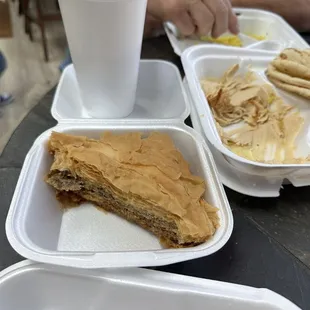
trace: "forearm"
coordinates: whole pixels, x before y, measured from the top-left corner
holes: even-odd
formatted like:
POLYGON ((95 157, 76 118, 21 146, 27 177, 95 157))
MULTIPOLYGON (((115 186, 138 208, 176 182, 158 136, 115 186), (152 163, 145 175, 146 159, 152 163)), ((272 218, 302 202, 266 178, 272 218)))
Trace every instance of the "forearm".
POLYGON ((310 31, 310 0, 231 0, 233 6, 236 7, 254 8, 267 10, 276 13, 280 15, 290 23, 295 28, 300 31, 310 31))

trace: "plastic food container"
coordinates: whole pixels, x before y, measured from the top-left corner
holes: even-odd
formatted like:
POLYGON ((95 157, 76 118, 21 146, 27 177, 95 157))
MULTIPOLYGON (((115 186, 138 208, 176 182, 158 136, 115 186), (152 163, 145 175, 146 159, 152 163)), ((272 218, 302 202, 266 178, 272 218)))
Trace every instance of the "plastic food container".
MULTIPOLYGON (((231 66, 238 63, 242 69, 249 67, 267 82, 264 72, 268 64, 276 57, 277 53, 239 48, 205 45, 200 45, 186 50, 182 56, 182 62, 185 70, 194 104, 197 110, 202 128, 205 135, 211 144, 224 155, 225 159, 235 168, 241 172, 251 175, 268 177, 273 180, 282 180, 287 179, 296 186, 303 186, 310 185, 310 164, 269 164, 254 162, 241 157, 232 152, 223 145, 219 136, 212 113, 200 84, 201 79, 208 77, 220 77, 231 66)), ((278 94, 283 98, 285 102, 295 105, 300 111, 305 120, 304 130, 299 134, 297 145, 297 155, 301 156, 310 153, 310 145, 307 140, 310 121, 310 110, 307 100, 301 99, 277 89, 278 94)))
POLYGON ((12 201, 6 224, 7 237, 12 246, 20 255, 35 261, 52 264, 83 268, 154 266, 174 263, 209 255, 220 249, 230 237, 233 226, 232 214, 222 186, 219 180, 212 156, 200 135, 183 123, 189 111, 188 102, 177 67, 169 63, 160 61, 143 61, 141 65, 137 94, 137 107, 133 114, 126 119, 120 120, 108 120, 88 119, 79 108, 79 101, 73 67, 69 67, 64 73, 57 90, 52 110, 54 117, 59 121, 58 125, 42 134, 34 143, 25 160, 12 201), (64 211, 60 209, 53 189, 43 181, 53 161, 47 150, 46 145, 52 130, 78 135, 85 135, 92 138, 98 138, 105 131, 121 132, 138 131, 147 134, 152 131, 158 131, 168 133, 190 165, 192 172, 203 177, 207 185, 205 199, 219 208, 219 213, 221 226, 212 238, 205 243, 196 247, 181 249, 163 249, 157 238, 137 226, 109 213, 105 213, 88 204, 64 211), (161 108, 154 109, 154 104, 158 104, 161 108), (76 114, 70 119, 70 111, 76 114))
POLYGON ((280 190, 282 187, 283 179, 280 177, 273 177, 253 175, 239 170, 232 165, 220 151, 213 146, 207 139, 201 124, 201 121, 191 96, 186 78, 184 81, 184 87, 187 92, 191 109, 191 120, 194 129, 202 135, 205 139, 213 156, 221 182, 227 187, 245 195, 256 197, 278 197, 280 194, 280 190))
MULTIPOLYGON (((250 35, 265 37, 265 40, 253 42, 245 42, 244 47, 250 49, 273 51, 279 51, 288 47, 306 47, 309 45, 297 33, 284 19, 277 15, 267 11, 254 9, 247 9, 235 8, 234 10, 238 17, 240 29, 240 32, 248 36, 250 35)), ((180 56, 188 47, 199 45, 215 45, 217 44, 194 40, 184 39, 180 40, 170 28, 166 24, 165 29, 166 33, 173 48, 175 53, 180 56)))
POLYGON ((0 309, 13 310, 19 309, 30 310, 52 309, 83 310, 88 309, 97 310, 106 309, 149 310, 166 309, 177 310, 210 308, 216 310, 301 310, 285 298, 267 289, 257 289, 249 287, 159 272, 134 268, 130 269, 97 271, 64 268, 25 261, 10 267, 0 273, 0 309))

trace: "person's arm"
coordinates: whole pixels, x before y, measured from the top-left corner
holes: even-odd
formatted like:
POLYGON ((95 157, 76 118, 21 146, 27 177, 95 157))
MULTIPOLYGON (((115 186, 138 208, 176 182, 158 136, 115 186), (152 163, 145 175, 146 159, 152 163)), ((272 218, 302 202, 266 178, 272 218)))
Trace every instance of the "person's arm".
POLYGON ((310 31, 310 0, 231 0, 233 6, 236 7, 254 8, 268 10, 280 15, 290 23, 296 30, 301 31, 310 31))

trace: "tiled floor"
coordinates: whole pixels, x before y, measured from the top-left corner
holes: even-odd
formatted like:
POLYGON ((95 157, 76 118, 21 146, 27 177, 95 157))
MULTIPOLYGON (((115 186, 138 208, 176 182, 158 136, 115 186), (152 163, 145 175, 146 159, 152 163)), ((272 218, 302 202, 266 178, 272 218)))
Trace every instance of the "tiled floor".
MULTIPOLYGON (((7 39, 0 39, 0 49, 6 56, 8 63, 8 68, 4 75, 0 81, 0 92, 8 92, 12 93, 15 99, 13 103, 4 107, 0 107, 0 154, 14 130, 29 111, 40 99, 50 89, 57 83, 60 75, 58 67, 64 56, 64 52, 66 43, 63 26, 60 22, 51 22, 47 28, 47 32, 50 60, 48 63, 44 62, 42 47, 40 39, 40 33, 37 26, 33 25, 34 39, 32 43, 24 31, 24 18, 18 15, 17 1, 10 4, 13 29, 13 38, 7 39)), ((50 2, 46 0, 47 5, 50 2)))

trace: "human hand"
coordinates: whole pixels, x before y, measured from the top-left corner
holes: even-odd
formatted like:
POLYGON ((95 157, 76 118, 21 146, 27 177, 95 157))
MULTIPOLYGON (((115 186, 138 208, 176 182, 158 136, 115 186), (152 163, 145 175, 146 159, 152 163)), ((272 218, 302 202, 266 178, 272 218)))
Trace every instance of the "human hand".
POLYGON ((164 22, 165 21, 169 21, 173 23, 184 36, 189 36, 193 34, 206 35, 212 34, 210 35, 215 38, 228 31, 236 35, 239 31, 237 18, 232 10, 231 4, 230 0, 148 0, 148 5, 147 9, 148 13, 164 22))
POLYGON ((152 37, 158 33, 163 29, 163 24, 161 20, 157 18, 156 18, 149 13, 146 14, 144 29, 144 38, 147 38, 152 37))

